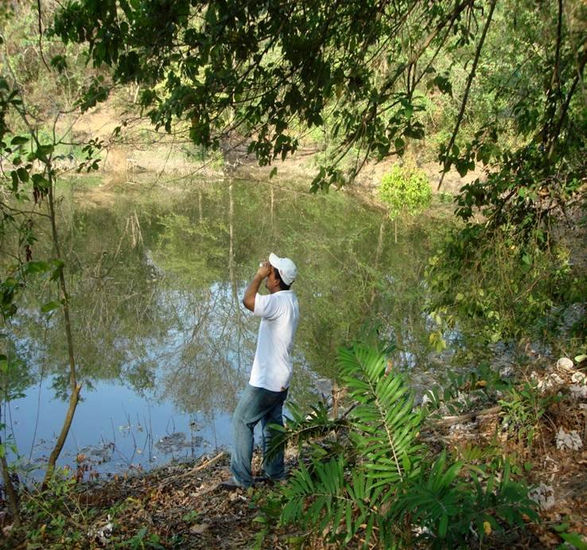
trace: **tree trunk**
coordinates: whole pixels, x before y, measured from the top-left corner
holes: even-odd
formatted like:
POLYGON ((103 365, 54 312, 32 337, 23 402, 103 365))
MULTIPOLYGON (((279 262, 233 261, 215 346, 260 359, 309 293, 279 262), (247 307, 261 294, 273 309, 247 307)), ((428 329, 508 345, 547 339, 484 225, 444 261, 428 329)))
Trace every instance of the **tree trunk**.
POLYGON ((81 385, 77 385, 70 396, 69 405, 62 427, 61 431, 53 449, 49 457, 46 473, 41 488, 46 489, 54 473, 56 463, 64 445, 73 420, 74 415, 79 399, 81 385))
POLYGON ((235 269, 234 250, 234 211, 233 182, 229 183, 229 247, 228 256, 229 276, 231 283, 234 311, 234 323, 236 330, 237 346, 236 344, 237 371, 241 373, 242 364, 241 345, 240 345, 242 329, 240 302, 237 285, 235 269))
MULTIPOLYGON (((11 479, 10 478, 8 464, 6 459, 5 451, 0 453, 0 462, 7 501, 8 503, 8 508, 13 519, 15 528, 20 526, 20 517, 18 507, 18 496, 11 479)), ((0 438, 0 446, 2 446, 2 442, 0 438)))
MULTIPOLYGON (((68 352, 70 386, 71 392, 68 409, 57 441, 49 457, 47 469, 42 485, 43 488, 46 488, 54 473, 56 462, 61 452, 69 431, 79 399, 81 385, 77 383, 77 378, 71 322, 70 318, 69 299, 63 269, 60 269, 58 281, 62 303, 68 352)), ((52 237, 56 258, 62 260, 60 245, 57 229, 54 199, 54 182, 51 165, 47 164, 47 171, 49 183, 48 198, 52 237)))
POLYGON ((229 244, 228 259, 229 273, 232 289, 233 299, 238 310, 238 297, 236 280, 234 272, 234 210, 233 187, 233 183, 231 182, 228 187, 229 195, 229 244))

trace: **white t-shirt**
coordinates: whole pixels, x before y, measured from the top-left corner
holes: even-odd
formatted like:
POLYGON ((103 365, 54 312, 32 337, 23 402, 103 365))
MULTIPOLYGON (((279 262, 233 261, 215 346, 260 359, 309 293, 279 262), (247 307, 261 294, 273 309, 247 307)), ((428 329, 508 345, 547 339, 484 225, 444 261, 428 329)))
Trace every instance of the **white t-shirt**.
POLYGON ((256 352, 249 382, 252 386, 259 387, 272 391, 282 391, 288 388, 292 372, 291 352, 299 318, 299 307, 296 295, 292 290, 286 290, 267 295, 256 294, 255 298, 254 315, 262 318, 259 329, 256 352))

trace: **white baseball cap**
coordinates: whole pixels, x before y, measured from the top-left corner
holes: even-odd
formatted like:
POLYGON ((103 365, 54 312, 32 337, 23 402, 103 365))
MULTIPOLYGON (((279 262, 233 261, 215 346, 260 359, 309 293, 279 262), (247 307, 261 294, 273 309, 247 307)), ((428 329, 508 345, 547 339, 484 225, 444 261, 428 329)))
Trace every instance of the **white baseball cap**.
POLYGON ((291 259, 287 258, 281 258, 273 253, 269 254, 269 261, 271 265, 277 269, 283 282, 287 285, 291 285, 294 281, 297 275, 297 267, 291 259))

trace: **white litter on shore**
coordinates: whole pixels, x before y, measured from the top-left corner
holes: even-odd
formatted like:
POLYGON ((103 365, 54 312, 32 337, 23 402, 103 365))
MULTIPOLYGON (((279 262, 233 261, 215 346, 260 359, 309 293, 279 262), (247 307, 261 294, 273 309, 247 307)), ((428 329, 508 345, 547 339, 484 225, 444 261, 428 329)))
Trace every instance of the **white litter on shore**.
POLYGON ((545 484, 541 482, 539 486, 533 488, 529 491, 528 496, 537 503, 542 510, 547 510, 551 508, 555 505, 554 490, 552 487, 545 484))
POLYGON ((568 433, 561 427, 557 433, 556 438, 556 445, 557 449, 562 449, 577 450, 583 447, 583 443, 577 431, 573 430, 568 433))

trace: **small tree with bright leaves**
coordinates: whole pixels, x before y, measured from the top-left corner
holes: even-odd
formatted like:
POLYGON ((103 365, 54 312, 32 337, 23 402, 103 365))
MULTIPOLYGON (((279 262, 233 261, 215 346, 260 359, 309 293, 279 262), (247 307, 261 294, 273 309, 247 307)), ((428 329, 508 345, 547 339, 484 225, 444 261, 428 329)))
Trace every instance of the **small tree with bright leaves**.
POLYGON ((394 221, 395 241, 397 244, 397 218, 401 215, 414 215, 421 211, 430 205, 432 194, 428 179, 424 173, 416 169, 412 169, 395 165, 391 170, 383 176, 378 190, 380 198, 389 207, 389 217, 394 221))

